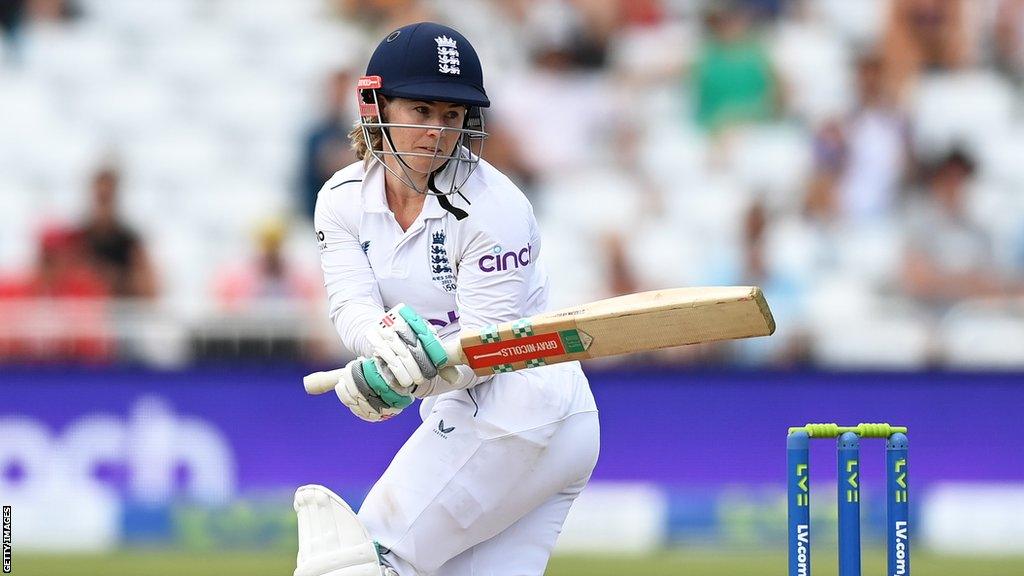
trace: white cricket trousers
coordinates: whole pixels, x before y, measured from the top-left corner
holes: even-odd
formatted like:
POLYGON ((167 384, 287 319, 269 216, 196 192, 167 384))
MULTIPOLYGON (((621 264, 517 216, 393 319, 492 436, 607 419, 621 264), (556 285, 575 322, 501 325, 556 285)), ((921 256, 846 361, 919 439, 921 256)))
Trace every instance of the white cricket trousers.
POLYGON ((463 391, 438 400, 429 416, 407 441, 365 500, 358 515, 373 539, 388 550, 383 556, 402 576, 423 575, 464 576, 542 575, 571 505, 586 484, 595 465, 599 450, 599 427, 597 411, 578 412, 555 421, 511 433, 475 415, 479 410, 470 394, 463 391))

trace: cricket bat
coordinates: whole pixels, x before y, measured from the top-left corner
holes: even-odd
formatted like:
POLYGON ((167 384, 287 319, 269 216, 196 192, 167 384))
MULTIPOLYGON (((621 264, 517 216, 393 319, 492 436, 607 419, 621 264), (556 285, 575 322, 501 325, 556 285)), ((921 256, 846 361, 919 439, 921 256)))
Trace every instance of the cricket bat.
MULTIPOLYGON (((736 287, 693 287, 650 291, 611 298, 474 330, 463 330, 458 339, 444 342, 449 365, 466 364, 478 375, 483 376, 570 361, 649 351, 691 344, 770 335, 775 331, 775 321, 760 288, 749 286, 736 287)), ((305 388, 309 394, 319 394, 333 389, 339 377, 338 370, 310 374, 303 379, 305 388)))

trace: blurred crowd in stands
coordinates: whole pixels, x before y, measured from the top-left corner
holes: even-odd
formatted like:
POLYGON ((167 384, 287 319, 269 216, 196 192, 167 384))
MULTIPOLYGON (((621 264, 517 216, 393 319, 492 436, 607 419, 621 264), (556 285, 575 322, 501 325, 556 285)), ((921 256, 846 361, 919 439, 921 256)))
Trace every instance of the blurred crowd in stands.
POLYGON ((218 355, 295 356, 319 362, 341 361, 342 352, 327 319, 310 219, 317 191, 328 176, 354 160, 346 136, 355 118, 354 83, 378 39, 399 25, 418 20, 443 21, 465 32, 481 53, 490 100, 484 157, 515 180, 533 201, 544 232, 543 258, 553 278, 553 307, 647 289, 689 285, 758 284, 764 288, 779 323, 776 337, 667 353, 647 360, 748 365, 896 368, 1024 367, 1024 0, 8 0, 0 8, 0 359, 180 362, 218 355))

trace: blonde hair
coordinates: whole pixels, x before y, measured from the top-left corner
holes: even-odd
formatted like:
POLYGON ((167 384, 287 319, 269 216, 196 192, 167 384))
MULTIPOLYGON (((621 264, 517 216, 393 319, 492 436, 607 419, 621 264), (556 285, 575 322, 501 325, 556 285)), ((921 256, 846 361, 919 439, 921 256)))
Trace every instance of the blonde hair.
POLYGON ((387 122, 384 110, 388 102, 387 98, 381 97, 380 100, 378 116, 377 119, 371 116, 361 117, 354 125, 348 136, 350 140, 350 145, 359 160, 367 161, 371 157, 370 150, 383 150, 383 133, 381 127, 371 127, 364 131, 362 126, 362 122, 387 122), (370 142, 365 141, 367 133, 369 136, 370 142))
MULTIPOLYGON (((369 150, 382 150, 382 133, 380 128, 369 128, 364 132, 361 121, 357 121, 348 134, 350 145, 359 160, 366 160, 369 156, 369 150), (370 139, 368 143, 366 139, 365 133, 369 133, 370 139)), ((369 121, 370 117, 365 120, 369 121)))

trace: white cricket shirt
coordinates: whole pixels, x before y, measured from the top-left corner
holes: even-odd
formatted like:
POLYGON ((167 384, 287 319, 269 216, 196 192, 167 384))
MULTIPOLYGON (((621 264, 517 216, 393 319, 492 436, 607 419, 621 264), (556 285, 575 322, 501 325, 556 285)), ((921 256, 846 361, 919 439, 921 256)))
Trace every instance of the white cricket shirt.
MULTIPOLYGON (((342 169, 327 181, 319 193, 314 218, 332 320, 345 346, 358 355, 368 356, 373 351, 365 335, 388 308, 404 302, 435 326, 442 338, 451 337, 462 328, 475 329, 536 314, 547 309, 547 275, 540 260, 541 239, 532 207, 517 186, 483 159, 461 190, 471 204, 454 195, 452 203, 470 213, 461 222, 440 206, 436 197, 427 196, 421 213, 407 230, 403 231, 386 203, 383 167, 375 162, 357 162, 342 169)), ((558 397, 537 400, 555 411, 549 417, 564 417, 572 412, 595 410, 589 390, 563 384, 545 392, 535 386, 540 380, 584 381, 569 374, 581 372, 576 362, 483 378, 474 377, 467 367, 460 367, 465 388, 487 381, 493 386, 505 382, 529 381, 534 384, 516 387, 558 397)), ((483 389, 474 402, 489 394, 483 389)), ((430 413, 426 401, 421 413, 430 413)))

